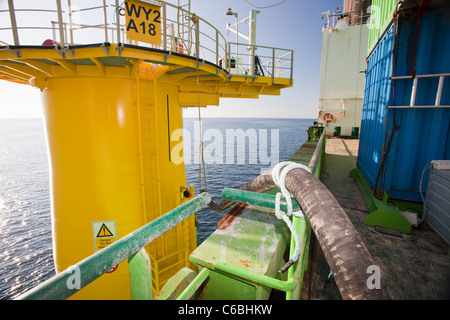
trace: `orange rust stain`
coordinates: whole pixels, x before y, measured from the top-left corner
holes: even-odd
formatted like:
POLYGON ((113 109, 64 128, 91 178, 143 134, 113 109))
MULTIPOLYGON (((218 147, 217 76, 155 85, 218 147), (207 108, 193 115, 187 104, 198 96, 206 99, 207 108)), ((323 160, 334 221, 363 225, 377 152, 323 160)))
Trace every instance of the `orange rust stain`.
POLYGON ((223 230, 230 226, 234 219, 239 216, 242 212, 249 204, 247 203, 239 203, 218 221, 218 229, 223 230))
POLYGON ((251 261, 250 260, 246 260, 240 259, 238 260, 247 268, 251 267, 250 266, 251 261))

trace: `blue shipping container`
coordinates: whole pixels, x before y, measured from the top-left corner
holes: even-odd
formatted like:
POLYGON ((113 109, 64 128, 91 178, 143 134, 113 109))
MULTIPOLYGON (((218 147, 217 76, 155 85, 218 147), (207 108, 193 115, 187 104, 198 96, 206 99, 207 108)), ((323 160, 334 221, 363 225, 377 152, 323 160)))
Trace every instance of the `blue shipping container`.
MULTIPOLYGON (((419 191, 422 175, 427 164, 433 160, 450 159, 450 108, 436 107, 421 108, 416 106, 434 106, 440 77, 417 78, 417 85, 415 107, 401 108, 388 108, 388 106, 410 106, 414 79, 398 79, 394 81, 390 77, 409 76, 414 69, 417 76, 424 75, 450 73, 450 8, 428 11, 417 28, 417 18, 399 22, 390 26, 368 58, 358 158, 357 165, 373 188, 385 190, 391 198, 414 201, 423 201, 419 191), (393 55, 396 67, 393 70, 393 55)), ((446 76, 443 83, 440 106, 450 106, 450 77, 446 76)), ((428 171, 424 172, 421 190, 426 191, 428 171)))

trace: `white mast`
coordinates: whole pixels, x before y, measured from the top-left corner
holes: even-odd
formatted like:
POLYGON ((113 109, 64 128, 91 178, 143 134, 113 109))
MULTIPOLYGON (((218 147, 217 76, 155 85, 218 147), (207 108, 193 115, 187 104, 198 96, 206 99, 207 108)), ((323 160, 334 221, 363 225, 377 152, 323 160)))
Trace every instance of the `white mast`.
MULTIPOLYGON (((249 74, 254 76, 255 70, 255 56, 256 34, 256 16, 260 11, 252 9, 250 12, 249 16, 242 20, 238 22, 238 14, 234 12, 228 7, 226 15, 234 15, 236 19, 236 23, 232 25, 231 24, 227 24, 226 28, 228 32, 232 32, 236 34, 236 43, 238 43, 240 37, 248 41, 249 45, 247 49, 249 52, 249 74), (249 29, 248 36, 245 35, 239 32, 239 24, 248 21, 249 29)), ((236 62, 236 67, 238 60, 238 55, 237 53, 236 62)), ((238 53, 238 46, 236 44, 237 50, 238 53)))

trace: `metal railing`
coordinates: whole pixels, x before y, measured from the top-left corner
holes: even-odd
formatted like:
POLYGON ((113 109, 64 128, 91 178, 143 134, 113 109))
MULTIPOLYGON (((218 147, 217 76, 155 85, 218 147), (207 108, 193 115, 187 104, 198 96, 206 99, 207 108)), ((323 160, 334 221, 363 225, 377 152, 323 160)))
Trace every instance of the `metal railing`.
POLYGON ((229 58, 226 63, 225 68, 230 74, 237 75, 258 77, 259 76, 266 76, 274 78, 287 78, 292 79, 293 75, 293 50, 284 49, 272 47, 244 44, 245 43, 227 42, 228 46, 229 58))
POLYGON ((441 100, 443 88, 444 81, 445 77, 450 77, 450 73, 443 73, 441 74, 432 74, 420 75, 410 76, 412 75, 404 76, 397 76, 388 78, 391 80, 413 80, 412 83, 411 95, 410 104, 407 106, 388 106, 388 108, 449 108, 449 105, 441 105, 441 100), (416 97, 418 85, 418 80, 425 78, 439 78, 437 88, 435 99, 435 105, 416 105, 416 97))
MULTIPOLYGON (((53 44, 63 48, 67 46, 109 42, 127 44, 153 48, 188 55, 214 63, 233 73, 231 66, 227 69, 225 60, 230 57, 229 46, 224 36, 213 25, 180 6, 164 1, 145 1, 159 6, 161 14, 159 19, 161 23, 161 44, 150 44, 145 42, 127 39, 126 32, 125 2, 117 0, 97 0, 95 4, 87 7, 85 2, 78 0, 70 0, 40 1, 35 3, 33 8, 27 8, 19 7, 20 0, 9 0, 0 5, 0 45, 14 46, 27 45, 43 45, 46 40, 51 40, 53 44)), ((267 58, 262 64, 274 78, 283 77, 292 78, 292 62, 293 50, 255 46, 255 50, 250 50, 247 54, 262 56, 259 52, 265 49, 271 49, 283 52, 280 56, 270 53, 267 58), (286 59, 286 53, 290 55, 290 59, 286 59)), ((246 72, 252 75, 253 68, 242 65, 234 71, 246 72)), ((233 46, 249 46, 241 43, 233 46)))
POLYGON ((177 225, 197 211, 207 205, 211 200, 211 196, 207 193, 203 193, 172 210, 99 251, 65 270, 48 280, 18 297, 19 300, 52 299, 56 299, 60 300, 68 298, 99 277, 116 266, 121 262, 128 259, 130 276, 131 292, 132 299, 152 299, 152 280, 150 260, 146 252, 143 248, 157 238, 177 225))
POLYGON ((322 20, 324 16, 328 19, 323 29, 333 29, 338 27, 339 22, 345 22, 348 26, 352 26, 365 24, 369 23, 370 13, 366 13, 360 10, 356 11, 342 12, 334 12, 334 14, 330 14, 330 11, 324 12, 322 14, 322 20))

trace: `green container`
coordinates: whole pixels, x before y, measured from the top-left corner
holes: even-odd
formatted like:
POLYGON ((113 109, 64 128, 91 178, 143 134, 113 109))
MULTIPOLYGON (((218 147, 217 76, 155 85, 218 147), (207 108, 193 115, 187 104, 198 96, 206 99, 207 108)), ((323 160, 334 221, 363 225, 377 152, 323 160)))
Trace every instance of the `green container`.
POLYGON ((359 135, 359 127, 352 127, 352 135, 351 133, 352 138, 357 139, 358 139, 359 135))
POLYGON ((335 128, 334 126, 334 137, 339 137, 341 133, 341 128, 340 126, 336 126, 335 128))
POLYGON ((368 57, 378 42, 393 19, 393 14, 396 8, 397 4, 397 0, 372 0, 370 22, 368 26, 370 30, 369 33, 368 46, 368 50, 367 55, 368 57))

